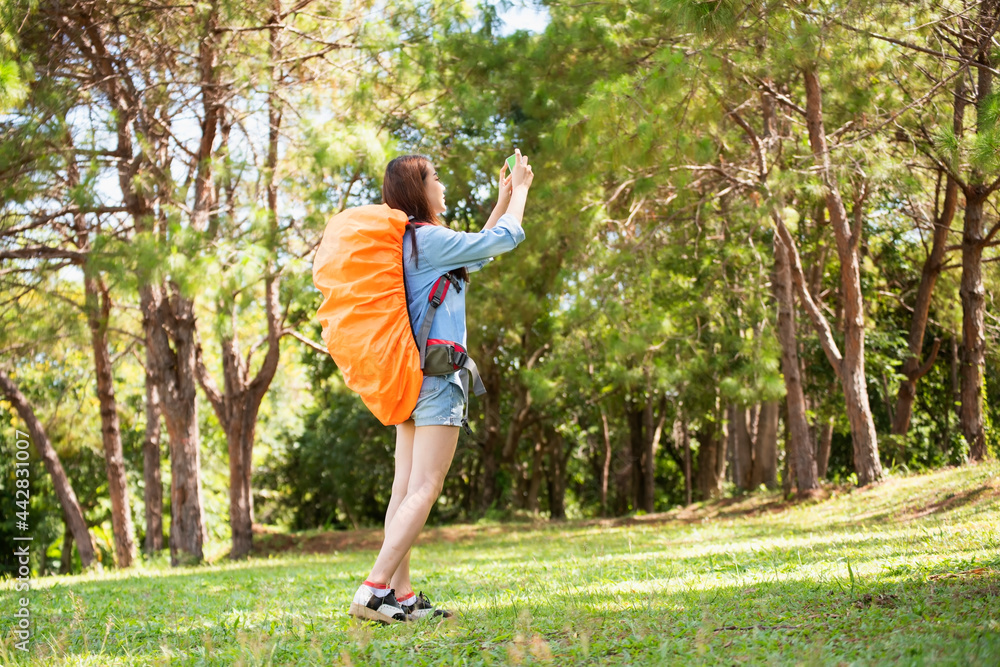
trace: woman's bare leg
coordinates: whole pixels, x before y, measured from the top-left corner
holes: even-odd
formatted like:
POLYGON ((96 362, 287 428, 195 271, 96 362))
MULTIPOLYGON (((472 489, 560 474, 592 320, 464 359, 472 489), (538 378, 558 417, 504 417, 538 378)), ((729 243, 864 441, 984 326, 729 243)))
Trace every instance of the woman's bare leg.
POLYGON ((446 426, 415 427, 413 442, 413 454, 406 496, 397 508, 386 529, 386 535, 377 560, 367 580, 387 584, 399 568, 426 521, 430 511, 440 494, 455 452, 460 427, 446 426))
MULTIPOLYGON (((415 426, 413 420, 397 425, 397 432, 395 454, 395 468, 390 501, 387 510, 385 520, 386 536, 391 522, 407 493, 412 463, 415 426)), ((409 549, 400 565, 387 583, 399 593, 412 591, 412 586, 409 569, 410 553, 409 549)))

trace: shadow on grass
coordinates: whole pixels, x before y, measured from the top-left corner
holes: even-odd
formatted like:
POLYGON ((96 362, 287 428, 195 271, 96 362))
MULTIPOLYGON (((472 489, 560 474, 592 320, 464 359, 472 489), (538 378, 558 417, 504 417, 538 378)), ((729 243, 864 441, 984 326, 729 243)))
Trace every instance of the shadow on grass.
POLYGON ((929 515, 958 509, 969 505, 976 507, 988 501, 1000 498, 1000 490, 996 489, 989 485, 985 485, 978 488, 970 489, 960 493, 948 496, 930 503, 913 511, 909 519, 918 519, 929 515))

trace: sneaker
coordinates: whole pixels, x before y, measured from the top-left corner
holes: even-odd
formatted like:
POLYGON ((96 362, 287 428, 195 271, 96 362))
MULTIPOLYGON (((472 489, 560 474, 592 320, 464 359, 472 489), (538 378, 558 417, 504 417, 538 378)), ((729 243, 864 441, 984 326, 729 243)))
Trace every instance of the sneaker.
POLYGON ((366 586, 362 585, 356 593, 349 609, 349 615, 358 619, 370 620, 385 624, 390 624, 409 620, 406 612, 397 601, 393 589, 385 596, 381 598, 377 596, 366 586))
POLYGON ((404 604, 400 605, 407 615, 415 619, 419 619, 429 617, 437 617, 450 618, 454 615, 446 610, 434 606, 426 596, 421 592, 410 605, 404 604))

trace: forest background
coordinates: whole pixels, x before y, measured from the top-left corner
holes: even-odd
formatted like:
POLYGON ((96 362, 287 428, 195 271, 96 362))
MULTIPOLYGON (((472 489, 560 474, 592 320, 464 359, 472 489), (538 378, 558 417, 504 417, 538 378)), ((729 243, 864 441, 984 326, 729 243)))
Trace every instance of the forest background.
POLYGON ((255 523, 291 530, 378 525, 388 499, 393 437, 346 387, 321 342, 310 261, 329 217, 349 206, 378 202, 383 168, 394 155, 417 152, 431 157, 447 188, 449 226, 477 232, 493 205, 499 167, 516 145, 537 173, 525 217, 526 243, 476 275, 469 288, 469 343, 489 393, 471 404, 472 437, 464 435, 432 522, 627 515, 770 486, 809 498, 827 484, 876 484, 894 469, 922 470, 995 458, 1000 444, 1000 317, 995 300, 1000 284, 1000 91, 996 90, 1000 2, 542 2, 532 8, 546 18, 535 31, 505 31, 497 6, 434 0, 390 3, 289 0, 151 3, 95 2, 4 2, 0 78, 0 255, 1 535, 5 543, 31 525, 35 573, 71 572, 98 563, 125 567, 169 549, 172 564, 251 554, 255 523), (17 442, 30 442, 30 505, 14 503, 24 477, 16 465, 17 442))

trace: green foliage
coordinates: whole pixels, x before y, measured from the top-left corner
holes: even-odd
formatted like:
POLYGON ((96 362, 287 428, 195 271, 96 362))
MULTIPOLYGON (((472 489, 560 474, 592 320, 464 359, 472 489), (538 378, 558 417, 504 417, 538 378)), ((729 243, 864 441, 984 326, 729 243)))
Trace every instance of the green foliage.
POLYGON ((391 490, 394 432, 382 426, 353 393, 347 390, 335 375, 325 382, 326 389, 320 397, 320 408, 306 417, 303 431, 295 441, 284 443, 283 461, 264 465, 275 468, 263 481, 281 494, 280 509, 289 516, 291 526, 296 529, 316 527, 335 528, 377 524, 383 521, 391 490))
POLYGON ((314 393, 310 398, 311 409, 304 412, 301 424, 284 424, 270 450, 262 459, 257 470, 260 487, 270 490, 263 502, 264 514, 296 529, 319 528, 343 528, 373 525, 382 523, 391 490, 395 433, 378 422, 354 393, 347 389, 331 358, 306 349, 302 354, 314 393))

